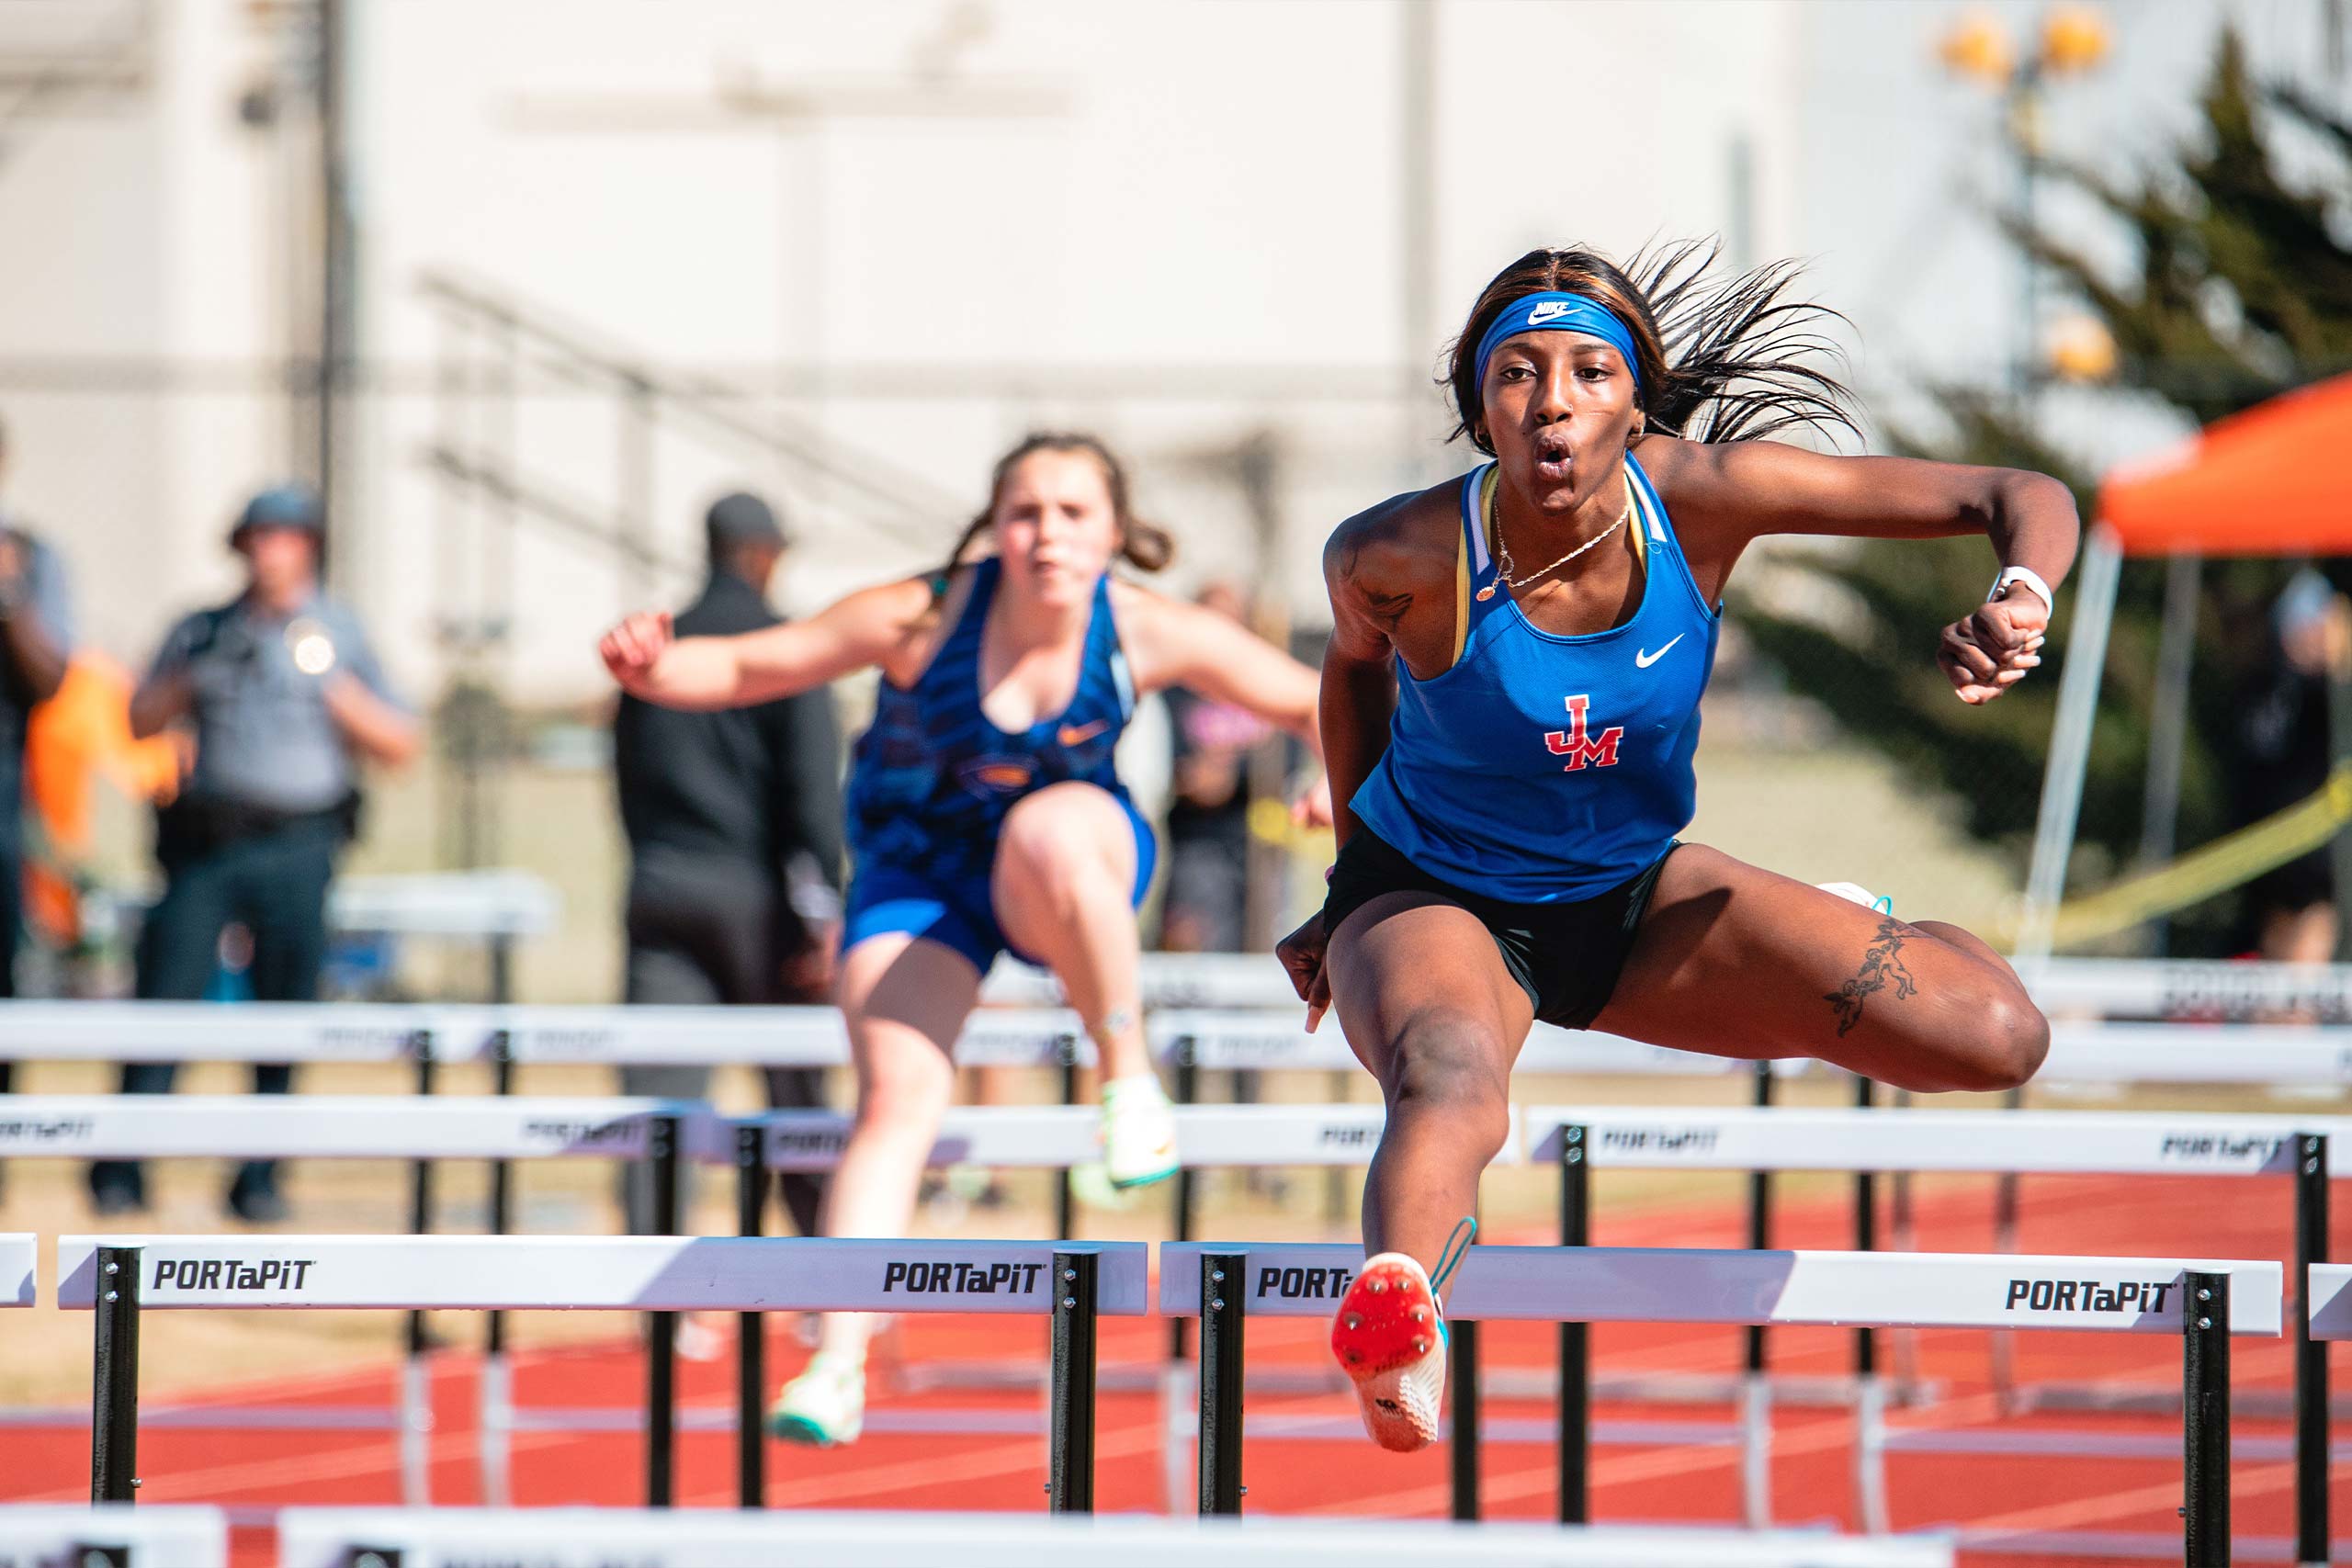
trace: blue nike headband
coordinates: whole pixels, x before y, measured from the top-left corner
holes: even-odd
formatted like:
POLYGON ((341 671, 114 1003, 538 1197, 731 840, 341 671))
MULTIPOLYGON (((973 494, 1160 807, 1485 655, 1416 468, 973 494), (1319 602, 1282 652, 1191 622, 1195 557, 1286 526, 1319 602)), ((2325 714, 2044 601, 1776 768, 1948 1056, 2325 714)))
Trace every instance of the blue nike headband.
POLYGON ((1499 315, 1479 342, 1476 361, 1476 386, 1483 388, 1488 363, 1497 347, 1506 339, 1529 331, 1567 331, 1599 339, 1618 349, 1639 391, 1640 377, 1634 336, 1624 321, 1611 310, 1586 297, 1567 292, 1550 291, 1528 295, 1515 301, 1499 315))

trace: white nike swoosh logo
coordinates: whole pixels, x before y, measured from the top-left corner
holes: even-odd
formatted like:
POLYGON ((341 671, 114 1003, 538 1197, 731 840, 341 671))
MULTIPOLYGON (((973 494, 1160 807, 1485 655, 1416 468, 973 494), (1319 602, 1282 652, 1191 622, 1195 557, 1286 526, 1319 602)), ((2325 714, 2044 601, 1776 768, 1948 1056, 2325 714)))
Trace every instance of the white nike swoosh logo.
POLYGON ((1660 659, 1688 634, 1677 634, 1679 635, 1654 653, 1637 649, 1636 661, 1637 668, 1647 669, 1660 659))

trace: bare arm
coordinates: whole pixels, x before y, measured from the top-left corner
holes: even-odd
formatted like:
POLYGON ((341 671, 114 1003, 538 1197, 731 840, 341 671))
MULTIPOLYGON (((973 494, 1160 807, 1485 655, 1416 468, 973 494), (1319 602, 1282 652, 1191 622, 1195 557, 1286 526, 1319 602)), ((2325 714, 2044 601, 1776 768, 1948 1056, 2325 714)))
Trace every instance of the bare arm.
MULTIPOLYGON (((1338 843, 1343 846, 1360 825, 1350 803, 1385 752, 1396 701, 1396 651, 1391 630, 1410 604, 1411 595, 1391 580, 1400 576, 1370 513, 1342 525, 1327 546, 1323 566, 1335 624, 1323 662, 1318 714, 1338 843)), ((1306 1028, 1314 1031, 1329 1002, 1329 982, 1323 963, 1330 935, 1320 910, 1278 945, 1277 953, 1307 1007, 1306 1028)))
POLYGON ((854 592, 811 617, 732 637, 674 638, 667 613, 635 615, 608 632, 599 644, 600 656, 623 689, 649 702, 673 708, 706 711, 754 704, 801 694, 885 659, 929 613, 933 600, 926 581, 911 579, 854 592))
MULTIPOLYGON (((1832 456, 1766 440, 1713 444, 1670 442, 1671 461, 1655 464, 1678 527, 1692 548, 1693 566, 1708 565, 1725 577, 1739 550, 1757 537, 1777 533, 1888 538, 1927 538, 1981 534, 1990 538, 2001 565, 2027 567, 2056 587, 2073 563, 2080 529, 2073 495, 2062 482, 2037 472, 1905 458, 1832 456)), ((1654 463, 1655 437, 1640 448, 1645 465, 1654 463)))
POLYGON ((63 605, 63 584, 53 557, 39 553, 39 548, 9 531, 0 529, 0 653, 14 666, 35 703, 48 701, 63 682, 69 660, 67 627, 48 624, 44 588, 55 590, 57 604, 63 605))
MULTIPOLYGON (((1660 481, 1703 593, 1718 598, 1739 553, 1758 536, 1780 533, 1903 539, 1983 534, 1991 541, 2000 566, 2027 568, 2056 589, 2074 561, 2081 529, 2071 491, 2051 477, 2028 471, 1892 457, 1838 457, 1762 440, 1713 445, 1656 440, 1643 443, 1642 457, 1660 481)), ((2052 608, 2030 591, 2014 588, 2001 600, 1984 604, 1943 629, 1937 658, 1963 702, 1991 702, 2035 666, 2052 608)))
POLYGON ((1321 743, 1317 723, 1317 677, 1315 671, 1225 615, 1121 583, 1115 591, 1123 639, 1130 653, 1139 688, 1149 691, 1178 684, 1210 699, 1247 710, 1295 736, 1319 753, 1321 743))
POLYGON ((22 677, 35 702, 43 702, 53 696, 64 680, 68 658, 30 604, 20 604, 8 614, 0 616, 0 643, 22 677))
POLYGON ((1371 611, 1362 587, 1348 577, 1336 560, 1342 540, 1336 535, 1326 558, 1327 582, 1334 613, 1334 629, 1324 657, 1318 714, 1334 806, 1334 829, 1338 844, 1344 845, 1359 823, 1349 804, 1385 753, 1396 700, 1396 655, 1387 636, 1371 611))
POLYGON ((133 692, 129 706, 130 728, 135 739, 151 739, 189 715, 193 705, 193 677, 189 668, 182 667, 150 673, 133 692))

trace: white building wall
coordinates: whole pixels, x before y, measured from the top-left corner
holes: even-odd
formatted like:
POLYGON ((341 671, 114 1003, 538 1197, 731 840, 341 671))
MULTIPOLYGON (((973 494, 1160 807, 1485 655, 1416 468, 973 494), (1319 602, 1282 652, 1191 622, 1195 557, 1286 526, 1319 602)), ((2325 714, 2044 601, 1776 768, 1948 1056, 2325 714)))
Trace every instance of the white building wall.
MULTIPOLYGON (((514 455, 525 477, 609 514, 622 496, 631 429, 605 387, 436 400, 430 381, 447 333, 416 286, 434 270, 487 284, 660 366, 756 391, 739 412, 801 420, 927 498, 914 525, 881 529, 840 484, 666 423, 652 439, 652 529, 665 551, 691 557, 700 505, 735 482, 777 494, 808 536, 787 596, 801 606, 932 558, 976 506, 994 452, 1040 422, 1101 428, 1135 457, 1143 505, 1181 535, 1179 585, 1251 570, 1250 521, 1228 459, 1238 439, 1264 428, 1285 440, 1277 590, 1301 622, 1321 615, 1316 555, 1331 523, 1394 489, 1456 464, 1432 398, 1398 389, 1441 346, 1408 339, 1402 299, 1400 8, 1369 0, 1251 6, 786 0, 354 0, 355 178, 362 227, 361 334, 373 389, 357 403, 349 580, 400 677, 429 697, 446 672, 439 623, 503 611, 514 621, 494 669, 523 699, 585 698, 599 690, 588 639, 614 613, 684 589, 540 528, 515 534, 421 463, 433 441, 514 455), (834 119, 813 130, 721 112, 723 92, 907 85, 915 60, 957 18, 985 23, 952 60, 951 79, 1039 82, 1063 96, 1063 113, 1018 121, 834 119)), ((1933 42, 1958 7, 1844 1, 1557 6, 1447 0, 1437 9, 1435 298, 1447 332, 1492 270, 1532 244, 1586 241, 1613 252, 1730 225, 1734 141, 1751 151, 1755 254, 1815 257, 1814 291, 1857 316, 1862 384, 1892 400, 1917 367, 1975 375, 1996 364, 2013 269, 1969 197, 1998 186, 1983 102, 1942 78, 1933 42)), ((282 353, 308 286, 292 275, 286 151, 236 120, 235 99, 277 48, 239 0, 156 0, 153 80, 144 96, 58 107, 14 141, 0 166, 0 213, 23 242, 0 249, 0 412, 18 438, 6 498, 61 538, 80 574, 85 623, 102 647, 142 659, 169 613, 232 581, 219 538, 241 495, 295 464, 288 407, 254 372, 282 353), (85 373, 71 391, 43 360, 176 365, 168 396, 85 373)), ((2120 169, 2186 125, 2222 0, 2113 6, 2119 48, 2101 76, 2052 96, 2052 142, 2120 169)), ((2301 71, 2316 49, 2316 6, 2239 0, 2259 61, 2301 71)))

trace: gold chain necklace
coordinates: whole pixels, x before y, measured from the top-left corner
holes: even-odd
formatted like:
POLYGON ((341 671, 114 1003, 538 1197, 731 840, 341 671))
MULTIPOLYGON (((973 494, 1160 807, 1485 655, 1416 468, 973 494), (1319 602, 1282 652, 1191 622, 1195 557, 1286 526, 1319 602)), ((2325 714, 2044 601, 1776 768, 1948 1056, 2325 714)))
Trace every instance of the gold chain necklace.
MULTIPOLYGON (((1494 531, 1498 558, 1497 580, 1479 591, 1476 597, 1482 602, 1490 599, 1499 588, 1516 590, 1571 561, 1605 541, 1628 521, 1634 509, 1634 497, 1629 478, 1625 480, 1626 502, 1618 518, 1600 533, 1548 565, 1521 577, 1514 577, 1515 563, 1502 532, 1498 515, 1495 517, 1494 531)), ((1488 505, 1492 513, 1492 495, 1489 491, 1488 505)))

